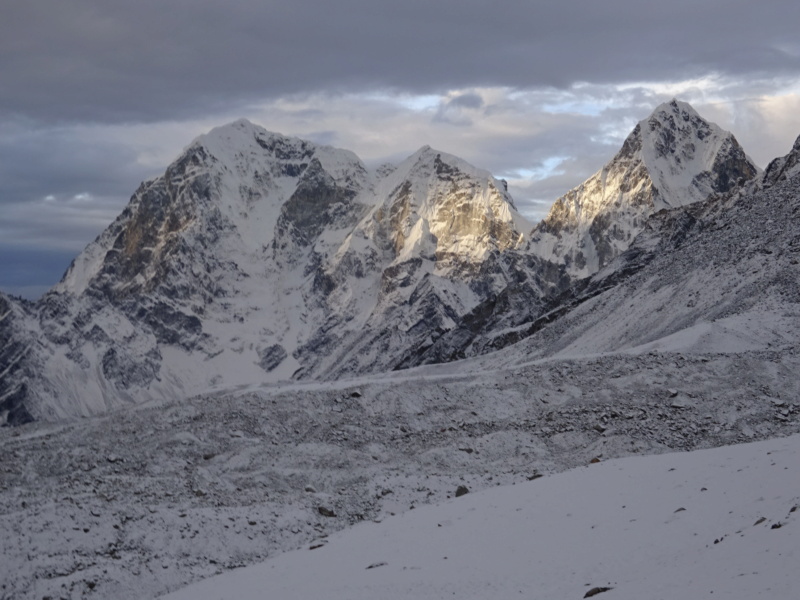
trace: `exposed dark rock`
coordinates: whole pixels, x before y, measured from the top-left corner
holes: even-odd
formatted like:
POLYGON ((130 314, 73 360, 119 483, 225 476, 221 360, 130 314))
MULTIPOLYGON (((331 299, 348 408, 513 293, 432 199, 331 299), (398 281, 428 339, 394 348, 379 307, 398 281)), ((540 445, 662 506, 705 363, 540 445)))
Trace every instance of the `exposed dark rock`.
POLYGON ((584 598, 589 598, 602 593, 609 591, 614 588, 608 587, 594 587, 585 593, 584 598))
POLYGON ((258 365, 268 373, 278 367, 280 364, 288 355, 285 349, 280 344, 277 344, 258 350, 259 361, 258 365))

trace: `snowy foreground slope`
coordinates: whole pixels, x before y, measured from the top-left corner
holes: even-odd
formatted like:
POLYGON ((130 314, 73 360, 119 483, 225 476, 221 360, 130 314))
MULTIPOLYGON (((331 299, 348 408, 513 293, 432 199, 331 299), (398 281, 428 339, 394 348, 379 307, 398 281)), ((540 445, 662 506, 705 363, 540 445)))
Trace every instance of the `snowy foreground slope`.
POLYGON ((327 535, 364 521, 378 520, 452 498, 461 484, 473 492, 501 485, 520 484, 539 474, 550 474, 618 457, 715 447, 800 433, 800 356, 793 347, 772 349, 754 339, 744 351, 707 347, 701 352, 674 346, 669 350, 530 362, 513 368, 499 369, 483 364, 489 357, 348 381, 255 387, 116 411, 103 417, 55 424, 39 422, 0 430, 0 591, 12 598, 151 598, 206 577, 271 558, 282 552, 321 543, 327 535))
POLYGON ((800 588, 800 435, 764 442, 686 453, 614 460, 531 481, 472 494, 375 523, 363 524, 321 542, 321 547, 299 549, 256 566, 215 577, 164 597, 170 600, 254 600, 263 598, 353 600, 445 599, 579 598, 601 594, 607 600, 681 600, 711 597, 738 600, 795 598, 800 588))

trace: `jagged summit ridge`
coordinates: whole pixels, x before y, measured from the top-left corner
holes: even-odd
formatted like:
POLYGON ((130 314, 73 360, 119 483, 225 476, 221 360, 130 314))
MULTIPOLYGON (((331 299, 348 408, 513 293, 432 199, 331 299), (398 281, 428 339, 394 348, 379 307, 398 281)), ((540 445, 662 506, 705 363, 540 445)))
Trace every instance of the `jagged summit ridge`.
POLYGON ((466 261, 481 261, 490 251, 502 251, 520 246, 532 225, 518 213, 510 195, 488 171, 476 168, 460 158, 425 146, 408 158, 383 180, 378 195, 385 200, 375 208, 370 218, 379 223, 389 220, 384 225, 391 233, 398 261, 407 260, 414 252, 413 247, 431 246, 440 266, 455 258, 466 261))
POLYGON ((215 128, 205 134, 198 136, 187 149, 203 147, 229 170, 243 174, 253 171, 265 171, 274 178, 299 176, 314 158, 321 163, 322 168, 337 181, 346 182, 353 177, 353 171, 366 171, 361 160, 352 151, 319 144, 269 131, 242 118, 229 124, 215 128))
POLYGON ((703 200, 716 193, 725 193, 757 175, 759 170, 746 155, 734 136, 702 118, 686 103, 673 100, 657 107, 649 117, 638 123, 613 159, 588 180, 556 201, 548 215, 536 228, 531 236, 530 251, 547 260, 564 265, 573 277, 584 277, 596 272, 627 248, 643 227, 648 216, 663 209, 682 206, 703 200))

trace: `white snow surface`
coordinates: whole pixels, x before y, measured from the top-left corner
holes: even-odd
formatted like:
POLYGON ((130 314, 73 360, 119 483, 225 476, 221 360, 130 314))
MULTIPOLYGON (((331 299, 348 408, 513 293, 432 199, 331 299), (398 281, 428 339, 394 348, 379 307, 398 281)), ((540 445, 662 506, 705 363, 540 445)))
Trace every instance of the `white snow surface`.
POLYGON ((471 494, 331 535, 319 548, 289 552, 262 564, 216 576, 164 597, 170 600, 243 600, 264 598, 354 600, 444 599, 581 598, 594 588, 608 588, 601 597, 610 600, 721 598, 728 600, 787 599, 796 597, 800 584, 800 434, 785 438, 695 452, 610 460, 532 481, 471 494))

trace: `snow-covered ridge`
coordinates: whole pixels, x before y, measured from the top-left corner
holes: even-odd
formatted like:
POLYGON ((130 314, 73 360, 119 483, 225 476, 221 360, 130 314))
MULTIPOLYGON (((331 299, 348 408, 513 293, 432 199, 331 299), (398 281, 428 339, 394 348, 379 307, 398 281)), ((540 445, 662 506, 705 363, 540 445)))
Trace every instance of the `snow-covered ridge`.
POLYGON ((240 119, 229 124, 215 128, 208 132, 197 137, 187 149, 197 146, 203 146, 217 159, 224 162, 230 169, 240 171, 259 168, 272 171, 277 160, 286 164, 293 160, 316 158, 322 163, 324 169, 337 180, 343 180, 362 165, 361 160, 352 151, 317 144, 297 138, 271 132, 245 119, 240 119), (254 166, 248 167, 251 160, 254 166))

